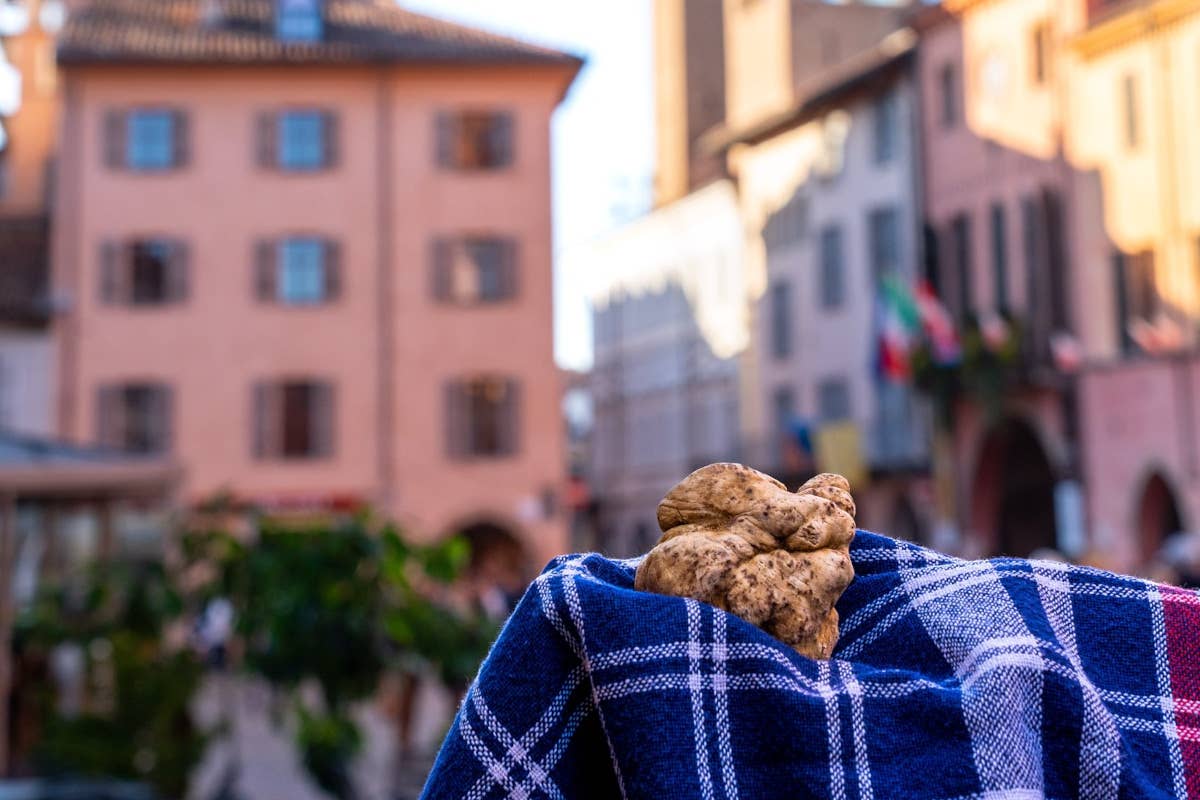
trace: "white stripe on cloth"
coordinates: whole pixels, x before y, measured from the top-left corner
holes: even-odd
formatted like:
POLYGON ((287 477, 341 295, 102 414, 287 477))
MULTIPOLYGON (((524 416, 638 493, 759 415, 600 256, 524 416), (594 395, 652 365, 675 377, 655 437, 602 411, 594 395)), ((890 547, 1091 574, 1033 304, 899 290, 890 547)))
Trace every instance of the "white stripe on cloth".
POLYGON ((701 796, 706 800, 713 800, 713 790, 707 743, 707 728, 704 709, 703 683, 705 678, 700 669, 701 646, 700 637, 701 612, 697 601, 686 598, 688 636, 689 668, 688 681, 691 703, 697 768, 696 772, 700 783, 701 796))
POLYGON ((1074 607, 1069 594, 1052 589, 1050 572, 1059 570, 1061 566, 1047 562, 1032 562, 1034 574, 1049 580, 1037 580, 1037 586, 1044 613, 1059 644, 1059 650, 1071 665, 1074 678, 1080 686, 1082 701, 1079 764, 1079 800, 1106 800, 1117 795, 1119 789, 1121 766, 1121 747, 1118 724, 1104 704, 1102 694, 1092 683, 1083 667, 1075 633, 1074 607))
POLYGON ((850 698, 852 731, 852 740, 854 744, 854 760, 860 800, 874 800, 871 780, 871 770, 868 755, 863 709, 863 690, 854 673, 851 665, 846 661, 835 662, 839 669, 841 680, 850 698))
POLYGON ((605 738, 618 787, 622 798, 628 798, 616 752, 604 718, 603 710, 596 694, 596 687, 586 653, 586 638, 583 613, 573 574, 567 573, 562 580, 564 592, 567 599, 569 613, 579 635, 579 640, 583 648, 583 665, 587 673, 598 720, 605 738))
POLYGON ((818 682, 821 687, 821 693, 825 699, 826 724, 830 771, 830 795, 833 800, 844 800, 846 796, 840 721, 840 712, 837 699, 838 695, 832 684, 831 661, 820 661, 818 665, 818 682))
POLYGON ((725 613, 715 609, 713 613, 713 634, 712 659, 714 666, 714 673, 712 682, 718 735, 718 751, 721 762, 723 785, 726 800, 737 800, 738 796, 736 774, 729 729, 728 696, 726 664, 728 656, 726 642, 726 622, 725 613))
MULTIPOLYGON (((1043 790, 1041 727, 1044 670, 1052 666, 1039 654, 1003 653, 987 658, 962 680, 962 713, 969 735, 977 774, 984 791, 1017 788, 1043 790)), ((956 672, 993 639, 1024 641, 1033 637, 1021 614, 1000 581, 1000 574, 990 568, 990 562, 978 562, 985 567, 966 574, 957 584, 930 589, 927 581, 901 564, 898 573, 903 588, 914 587, 907 604, 915 609, 923 628, 949 664, 956 672)), ((861 647, 890 624, 881 624, 854 644, 861 647)), ((909 611, 903 609, 888 616, 891 618, 909 611)), ((843 650, 846 656, 853 647, 843 650)))
MULTIPOLYGON (((1171 695, 1171 689, 1162 592, 1156 586, 1150 584, 1146 591, 1146 598, 1149 604, 1152 619, 1155 667, 1157 686, 1160 696, 1168 699, 1171 695)), ((1174 710, 1169 703, 1161 703, 1162 719, 1161 730, 1167 734, 1173 786, 1177 797, 1187 797, 1187 792, 1181 750, 1178 740, 1178 731, 1175 720, 1174 710)))

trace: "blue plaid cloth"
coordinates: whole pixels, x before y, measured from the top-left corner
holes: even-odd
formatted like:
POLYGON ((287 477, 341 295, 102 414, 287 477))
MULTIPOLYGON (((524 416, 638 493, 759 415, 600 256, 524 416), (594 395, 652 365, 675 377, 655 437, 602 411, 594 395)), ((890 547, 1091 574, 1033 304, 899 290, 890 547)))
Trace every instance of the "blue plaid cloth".
POLYGON ((460 710, 425 788, 426 798, 767 798, 1152 798, 1200 796, 1200 594, 1059 563, 1006 559, 967 562, 860 530, 851 547, 856 577, 839 603, 841 638, 831 661, 808 660, 740 619, 696 601, 652 595, 632 589, 636 563, 583 554, 559 558, 532 584, 488 657, 460 710))

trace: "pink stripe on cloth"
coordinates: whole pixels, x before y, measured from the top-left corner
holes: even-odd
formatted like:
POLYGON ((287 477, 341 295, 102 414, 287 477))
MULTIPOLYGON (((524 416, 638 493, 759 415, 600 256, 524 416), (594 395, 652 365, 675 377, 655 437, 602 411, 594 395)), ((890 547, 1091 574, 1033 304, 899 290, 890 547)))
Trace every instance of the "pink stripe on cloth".
POLYGON ((1185 734, 1200 731, 1200 596, 1195 592, 1163 587, 1163 606, 1171 687, 1174 704, 1176 730, 1180 732, 1179 743, 1189 797, 1200 797, 1200 737, 1185 734))

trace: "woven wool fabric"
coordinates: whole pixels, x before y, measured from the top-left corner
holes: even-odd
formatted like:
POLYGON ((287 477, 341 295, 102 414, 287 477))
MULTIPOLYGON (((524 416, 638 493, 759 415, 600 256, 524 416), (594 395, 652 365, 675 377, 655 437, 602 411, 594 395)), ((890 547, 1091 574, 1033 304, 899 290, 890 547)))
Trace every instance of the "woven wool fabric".
POLYGON ((860 530, 850 549, 857 576, 839 603, 841 638, 831 661, 810 661, 736 617, 699 602, 638 592, 632 588, 636 562, 584 555, 559 558, 531 585, 481 669, 445 741, 425 790, 427 798, 635 797, 640 798, 1083 798, 1200 797, 1200 594, 1082 567, 1015 559, 964 561, 860 530))

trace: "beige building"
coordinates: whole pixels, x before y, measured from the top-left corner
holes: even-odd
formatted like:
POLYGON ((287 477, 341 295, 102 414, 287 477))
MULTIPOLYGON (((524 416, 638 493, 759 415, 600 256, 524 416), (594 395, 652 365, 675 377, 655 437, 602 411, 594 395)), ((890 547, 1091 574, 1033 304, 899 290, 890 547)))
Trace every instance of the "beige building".
POLYGON ((68 20, 59 49, 63 123, 55 207, 54 282, 71 306, 55 327, 59 358, 59 428, 64 436, 140 452, 170 452, 186 468, 183 497, 192 503, 220 491, 272 508, 336 508, 371 503, 423 538, 460 531, 519 544, 528 568, 536 568, 568 546, 558 499, 565 478, 559 378, 552 359, 549 120, 581 65, 574 57, 411 13, 386 0, 140 0, 94 0, 68 20))
POLYGON ((725 77, 723 0, 654 0, 654 37, 656 152, 655 205, 661 205, 678 200, 692 190, 724 176, 724 163, 717 153, 707 152, 701 146, 702 135, 723 122, 725 115, 725 77))

